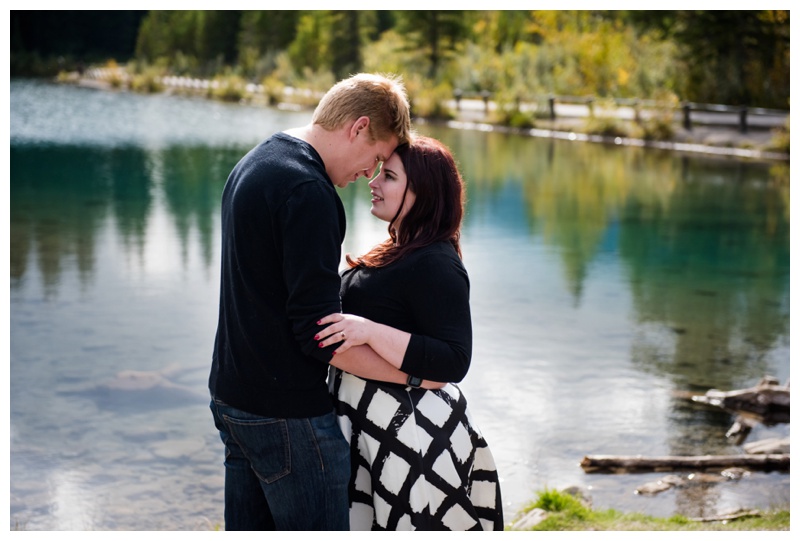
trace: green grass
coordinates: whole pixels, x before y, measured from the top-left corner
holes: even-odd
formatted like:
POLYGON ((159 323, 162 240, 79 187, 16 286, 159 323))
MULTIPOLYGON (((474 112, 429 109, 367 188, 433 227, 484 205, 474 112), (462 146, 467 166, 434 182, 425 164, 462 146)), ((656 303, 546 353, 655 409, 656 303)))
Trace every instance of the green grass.
POLYGON ((530 531, 746 531, 769 530, 777 531, 790 529, 790 509, 776 509, 759 512, 760 516, 749 516, 727 521, 699 522, 680 515, 667 518, 652 517, 638 513, 624 513, 614 510, 593 510, 577 497, 555 490, 545 490, 537 493, 538 499, 523 509, 518 518, 520 518, 533 509, 538 508, 547 512, 547 518, 533 527, 530 531))

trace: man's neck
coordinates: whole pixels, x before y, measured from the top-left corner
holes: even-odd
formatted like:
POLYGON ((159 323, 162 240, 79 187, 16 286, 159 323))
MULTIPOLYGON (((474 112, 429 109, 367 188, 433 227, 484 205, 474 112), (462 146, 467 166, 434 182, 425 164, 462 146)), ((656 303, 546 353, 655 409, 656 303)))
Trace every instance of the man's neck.
POLYGON ((312 125, 310 124, 308 125, 284 130, 284 133, 291 136, 304 141, 314 146, 310 140, 312 131, 312 125))
POLYGON ((317 124, 310 124, 306 126, 287 130, 284 133, 304 141, 314 148, 326 164, 336 162, 343 149, 343 142, 347 142, 346 132, 346 128, 342 128, 332 131, 327 130, 317 124))

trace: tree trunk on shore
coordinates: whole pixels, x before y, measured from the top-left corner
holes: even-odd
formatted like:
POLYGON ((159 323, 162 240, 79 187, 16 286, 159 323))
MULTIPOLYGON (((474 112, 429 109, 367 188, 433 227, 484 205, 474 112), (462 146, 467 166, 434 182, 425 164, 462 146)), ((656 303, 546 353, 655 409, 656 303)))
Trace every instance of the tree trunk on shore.
POLYGON ((623 473, 646 472, 659 472, 685 470, 722 470, 728 468, 737 467, 760 471, 789 471, 790 455, 786 454, 744 455, 725 456, 721 455, 691 456, 657 456, 653 457, 597 455, 584 457, 580 464, 586 473, 623 473))

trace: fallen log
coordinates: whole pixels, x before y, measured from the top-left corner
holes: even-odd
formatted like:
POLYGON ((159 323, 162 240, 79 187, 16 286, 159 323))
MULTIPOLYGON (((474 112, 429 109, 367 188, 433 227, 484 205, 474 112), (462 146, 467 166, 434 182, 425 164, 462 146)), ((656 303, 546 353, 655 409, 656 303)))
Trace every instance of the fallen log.
POLYGON ((623 473, 646 472, 662 472, 686 470, 722 470, 734 467, 766 472, 773 471, 789 471, 790 455, 786 454, 737 455, 673 456, 656 456, 652 457, 634 456, 619 456, 603 455, 585 456, 579 464, 586 473, 623 473))
POLYGON ((703 395, 691 396, 693 401, 721 408, 729 411, 754 417, 761 422, 767 425, 772 425, 782 423, 789 423, 790 399, 790 385, 781 386, 773 377, 764 377, 755 387, 724 392, 714 389, 709 390, 703 395))

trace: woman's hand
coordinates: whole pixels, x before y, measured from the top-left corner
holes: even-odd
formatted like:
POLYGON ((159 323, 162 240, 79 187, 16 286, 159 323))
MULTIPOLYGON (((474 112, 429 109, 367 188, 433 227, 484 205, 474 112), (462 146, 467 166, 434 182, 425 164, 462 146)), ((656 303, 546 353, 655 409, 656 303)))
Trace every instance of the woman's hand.
POLYGON ((369 343, 375 325, 372 321, 362 317, 349 314, 334 313, 316 322, 320 325, 329 325, 318 333, 315 337, 320 348, 326 347, 341 342, 341 344, 334 352, 334 354, 339 354, 347 351, 350 347, 369 343))
POLYGON ((381 357, 396 368, 401 369, 404 357, 411 337, 410 333, 354 315, 335 313, 321 319, 318 324, 327 326, 318 333, 315 338, 318 342, 320 347, 326 347, 334 344, 342 343, 333 354, 343 353, 353 346, 365 344, 369 346, 381 357))
MULTIPOLYGON (((342 344, 334 351, 334 355, 343 353, 351 347, 365 344, 371 346, 373 350, 380 355, 386 355, 382 358, 395 368, 399 369, 402 362, 402 355, 407 347, 410 334, 392 328, 352 314, 333 313, 319 320, 317 324, 326 327, 317 333, 315 337, 320 349, 338 343, 342 344)), ((428 390, 442 389, 448 383, 423 380, 421 388, 428 390)))

